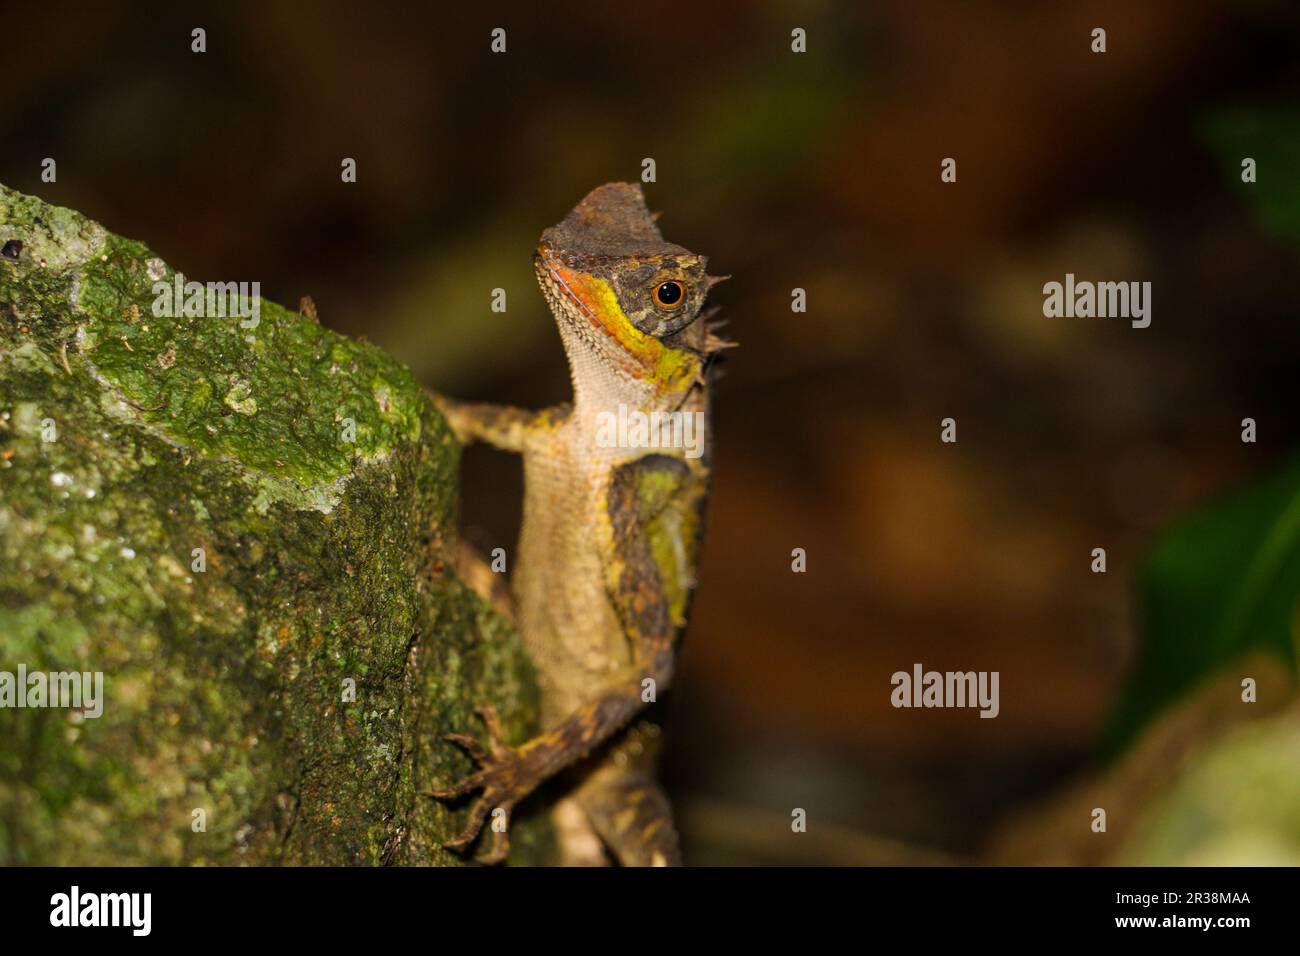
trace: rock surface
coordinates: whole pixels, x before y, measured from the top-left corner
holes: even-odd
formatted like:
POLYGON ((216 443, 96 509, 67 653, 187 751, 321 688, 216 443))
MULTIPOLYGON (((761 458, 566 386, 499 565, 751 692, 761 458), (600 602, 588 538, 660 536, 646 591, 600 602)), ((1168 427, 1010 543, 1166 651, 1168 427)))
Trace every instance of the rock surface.
MULTIPOLYGON (((155 315, 156 281, 175 287, 175 273, 142 244, 121 238, 76 213, 0 189, 0 672, 102 672, 102 716, 62 707, 0 709, 0 864, 452 864, 461 859, 437 847, 463 817, 416 792, 461 777, 471 766, 440 734, 481 731, 471 708, 484 699, 497 704, 516 740, 535 729, 537 700, 532 668, 508 624, 456 579, 451 568, 459 449, 410 373, 374 347, 330 332, 308 317, 260 299, 257 318, 155 315)), ((516 863, 546 859, 550 835, 539 819, 513 825, 516 863)))

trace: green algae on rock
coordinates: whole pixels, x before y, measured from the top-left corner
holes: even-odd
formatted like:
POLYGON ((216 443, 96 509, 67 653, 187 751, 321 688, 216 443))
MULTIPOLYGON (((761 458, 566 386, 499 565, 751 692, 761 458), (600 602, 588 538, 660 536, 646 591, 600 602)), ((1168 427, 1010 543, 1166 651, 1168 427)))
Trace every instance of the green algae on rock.
MULTIPOLYGON (((103 672, 105 701, 98 719, 67 708, 0 709, 0 864, 455 863, 437 842, 458 832, 456 815, 417 791, 462 777, 470 761, 438 736, 474 728, 473 705, 493 701, 519 740, 536 728, 534 674, 512 629, 450 571, 459 450, 448 429, 408 371, 377 350, 263 299, 255 328, 234 318, 154 316, 154 283, 176 275, 142 244, 115 236, 83 216, 0 187, 0 505, 0 670, 103 672)), ((545 859, 549 836, 539 817, 513 826, 519 862, 545 859)))

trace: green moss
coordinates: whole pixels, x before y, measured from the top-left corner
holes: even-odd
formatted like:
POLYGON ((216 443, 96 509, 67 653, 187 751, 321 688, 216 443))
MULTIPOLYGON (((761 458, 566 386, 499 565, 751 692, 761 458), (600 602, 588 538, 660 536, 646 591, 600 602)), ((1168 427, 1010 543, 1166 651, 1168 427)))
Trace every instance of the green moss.
MULTIPOLYGON (((0 260, 0 671, 102 671, 105 683, 103 716, 89 720, 65 709, 0 709, 0 863, 449 863, 458 860, 435 845, 455 831, 458 816, 416 792, 467 772, 466 758, 437 738, 444 732, 475 728, 472 707, 484 699, 496 703, 521 736, 536 727, 533 673, 513 632, 449 572, 459 450, 409 372, 369 345, 346 339, 265 300, 255 328, 231 319, 154 315, 154 281, 171 282, 174 274, 142 245, 112 235, 82 217, 0 187, 0 240, 24 243, 18 261, 0 260)), ((542 860, 549 847, 539 820, 518 822, 519 859, 542 860)))

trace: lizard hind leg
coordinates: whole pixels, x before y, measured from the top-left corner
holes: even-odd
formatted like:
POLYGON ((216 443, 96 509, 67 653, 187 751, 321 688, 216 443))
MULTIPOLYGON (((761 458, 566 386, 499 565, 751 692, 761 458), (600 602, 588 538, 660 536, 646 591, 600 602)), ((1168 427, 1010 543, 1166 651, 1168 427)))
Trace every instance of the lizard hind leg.
POLYGON ((670 805, 661 787, 646 772, 609 766, 597 772, 583 784, 575 796, 593 828, 621 866, 679 866, 681 861, 677 834, 673 825, 670 805))
POLYGON ((681 857, 669 801, 655 778, 660 746, 660 728, 653 720, 643 719, 634 723, 614 746, 597 758, 599 762, 590 770, 572 795, 572 800, 580 806, 589 824, 620 866, 681 866, 681 857))

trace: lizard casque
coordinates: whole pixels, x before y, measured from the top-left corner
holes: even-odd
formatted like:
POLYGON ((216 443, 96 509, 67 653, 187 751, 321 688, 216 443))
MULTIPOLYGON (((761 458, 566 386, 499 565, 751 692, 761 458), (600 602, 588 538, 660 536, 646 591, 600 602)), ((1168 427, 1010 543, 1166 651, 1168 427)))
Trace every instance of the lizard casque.
MULTIPOLYGON (((707 372, 716 353, 731 344, 712 335, 702 306, 715 277, 706 276, 704 258, 663 240, 638 184, 608 184, 591 191, 560 224, 544 231, 535 255, 535 270, 567 353, 574 391, 573 402, 536 412, 511 407, 465 403, 434 396, 462 444, 477 440, 523 455, 525 482, 522 528, 512 583, 516 624, 540 674, 544 733, 516 747, 506 746, 495 711, 479 708, 489 736, 486 745, 463 733, 446 734, 481 766, 461 782, 428 795, 449 800, 477 793, 465 831, 445 845, 463 849, 473 843, 492 810, 510 811, 543 782, 564 771, 572 784, 553 814, 566 863, 602 863, 605 848, 623 865, 663 865, 681 862, 667 800, 653 777, 656 728, 640 713, 672 677, 675 639, 685 625, 700 541, 709 474, 707 372), (601 424, 621 412, 698 415, 703 454, 653 440, 620 446, 601 438, 601 424)), ((500 862, 508 853, 508 834, 495 829, 484 862, 500 862)))

